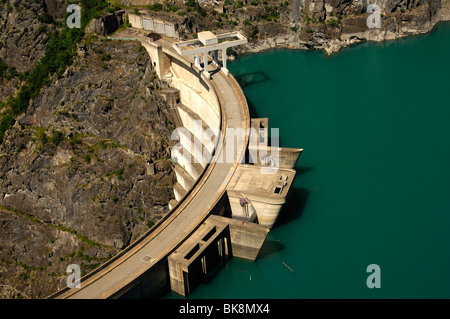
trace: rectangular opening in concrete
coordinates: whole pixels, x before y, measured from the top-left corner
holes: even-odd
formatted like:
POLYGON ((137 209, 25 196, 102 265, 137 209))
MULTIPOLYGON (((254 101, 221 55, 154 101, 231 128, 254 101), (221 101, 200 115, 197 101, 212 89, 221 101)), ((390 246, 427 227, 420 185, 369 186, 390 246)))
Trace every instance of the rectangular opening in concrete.
POLYGON ((202 241, 207 242, 211 237, 211 236, 215 234, 216 230, 216 226, 215 226, 203 237, 202 241))
POLYGON ((199 243, 197 244, 186 254, 184 258, 188 260, 200 249, 200 245, 199 243))
POLYGON ((283 187, 281 186, 275 186, 274 193, 277 194, 281 194, 283 187))

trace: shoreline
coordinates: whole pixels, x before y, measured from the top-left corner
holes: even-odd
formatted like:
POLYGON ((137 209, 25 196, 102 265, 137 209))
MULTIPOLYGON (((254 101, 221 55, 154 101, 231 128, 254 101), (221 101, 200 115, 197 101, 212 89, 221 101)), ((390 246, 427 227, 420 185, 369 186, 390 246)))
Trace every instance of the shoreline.
POLYGON ((439 21, 433 25, 433 26, 430 30, 415 34, 405 35, 394 38, 379 40, 364 39, 361 41, 354 42, 341 47, 337 50, 329 53, 323 48, 309 48, 297 47, 290 45, 282 45, 270 47, 266 47, 254 50, 239 50, 239 53, 235 56, 230 56, 228 57, 230 61, 235 61, 236 58, 245 56, 253 54, 264 53, 273 50, 285 49, 287 50, 310 51, 322 51, 326 55, 330 57, 339 53, 343 50, 351 47, 358 44, 369 43, 369 42, 376 43, 381 43, 389 41, 394 41, 408 38, 413 37, 426 35, 434 31, 436 26, 441 23, 449 23, 450 25, 450 20, 442 20, 444 21, 439 21))
POLYGON ((241 56, 256 53, 261 53, 269 50, 276 49, 302 50, 309 51, 323 51, 326 55, 330 56, 335 54, 346 48, 350 47, 355 44, 367 42, 382 42, 400 39, 415 36, 424 35, 432 32, 439 23, 450 22, 450 0, 446 0, 447 7, 441 7, 438 14, 425 24, 416 29, 411 28, 407 25, 394 32, 382 28, 376 29, 367 29, 361 32, 347 33, 343 33, 337 38, 332 38, 317 42, 309 42, 301 39, 292 32, 278 35, 250 43, 235 51, 236 55, 229 56, 230 60, 234 60, 237 56, 241 56))

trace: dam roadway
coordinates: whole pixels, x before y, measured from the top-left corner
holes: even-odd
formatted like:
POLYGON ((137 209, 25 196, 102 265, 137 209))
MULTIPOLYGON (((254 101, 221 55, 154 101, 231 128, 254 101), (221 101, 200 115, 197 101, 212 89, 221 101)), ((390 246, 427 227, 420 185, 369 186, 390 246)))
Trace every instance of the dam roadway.
MULTIPOLYGON (((214 157, 190 192, 186 196, 164 219, 159 222, 144 236, 106 263, 88 274, 81 279, 81 288, 65 288, 55 293, 50 298, 102 299, 109 298, 153 296, 148 290, 161 290, 167 279, 158 279, 158 274, 165 271, 167 257, 202 224, 222 197, 232 177, 245 154, 248 141, 248 129, 250 125, 248 106, 243 93, 236 81, 231 75, 227 75, 219 69, 214 70, 211 63, 210 67, 211 77, 210 82, 218 98, 221 115, 221 133, 216 149, 214 157), (235 145, 240 149, 233 149, 234 162, 223 161, 217 162, 217 159, 226 159, 226 128, 241 128, 246 132, 235 145), (143 283, 142 277, 146 277, 152 267, 160 269, 154 271, 154 278, 146 279, 148 283, 143 283)), ((167 39, 162 39, 161 44, 166 51, 176 52, 171 48, 171 41, 167 39)), ((143 41, 136 36, 137 40, 143 41)), ((185 62, 190 62, 184 58, 185 62)))

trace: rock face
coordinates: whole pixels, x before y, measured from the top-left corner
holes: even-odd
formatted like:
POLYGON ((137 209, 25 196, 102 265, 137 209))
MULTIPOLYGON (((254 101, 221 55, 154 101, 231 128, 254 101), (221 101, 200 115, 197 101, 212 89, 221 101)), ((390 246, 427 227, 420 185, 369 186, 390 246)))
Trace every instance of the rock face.
POLYGON ((60 19, 64 17, 66 13, 67 7, 68 6, 64 1, 62 2, 58 0, 46 0, 44 1, 43 2, 44 10, 49 13, 52 17, 56 19, 58 18, 60 19))
POLYGON ((31 1, 19 0, 17 1, 2 1, 0 8, 0 57, 7 65, 16 68, 17 72, 22 72, 30 70, 34 63, 42 57, 44 53, 49 34, 54 30, 54 26, 50 23, 42 23, 38 20, 49 22, 43 18, 52 19, 43 1, 31 1))
POLYGON ((86 43, 87 52, 80 55, 62 77, 54 80, 35 100, 27 113, 18 119, 14 127, 8 131, 0 150, 0 222, 7 231, 0 232, 0 272, 6 283, 0 293, 7 297, 19 293, 27 297, 45 296, 65 284, 67 266, 72 263, 83 263, 85 272, 114 254, 140 236, 168 212, 168 203, 173 197, 173 185, 175 178, 170 160, 169 144, 172 122, 168 108, 157 92, 161 84, 155 75, 148 55, 141 45, 133 42, 99 41, 92 35, 86 43), (29 278, 35 278, 35 286, 23 286, 29 278), (50 273, 55 273, 50 283, 45 279, 50 273), (146 169, 151 163, 155 168, 154 173, 146 169))
POLYGON ((376 0, 372 1, 360 0, 355 1, 343 0, 326 0, 322 1, 306 0, 293 0, 292 9, 289 19, 290 30, 281 34, 273 34, 265 39, 258 39, 244 48, 241 52, 255 52, 277 47, 285 47, 301 49, 315 49, 324 50, 329 54, 336 52, 343 48, 355 43, 365 41, 378 41, 389 40, 411 35, 429 32, 437 22, 449 19, 448 15, 442 14, 448 7, 448 2, 441 3, 441 0, 418 0, 414 1, 398 0, 376 0), (377 4, 381 10, 381 28, 368 28, 367 21, 370 14, 366 11, 369 4, 377 4))
POLYGON ((101 35, 105 36, 114 32, 119 28, 119 26, 123 24, 124 15, 125 11, 119 11, 111 13, 105 14, 99 18, 95 19, 89 24, 87 28, 87 32, 94 32, 101 35))

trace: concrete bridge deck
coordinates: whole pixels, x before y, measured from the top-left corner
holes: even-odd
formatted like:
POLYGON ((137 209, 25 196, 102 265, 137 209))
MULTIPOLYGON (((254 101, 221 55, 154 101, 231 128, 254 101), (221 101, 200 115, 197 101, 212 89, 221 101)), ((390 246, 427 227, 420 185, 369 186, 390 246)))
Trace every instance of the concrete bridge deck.
MULTIPOLYGON (((188 237, 208 216, 217 203, 222 197, 230 181, 245 153, 249 137, 245 135, 243 140, 238 142, 240 149, 234 151, 234 161, 230 163, 217 163, 213 160, 193 190, 164 221, 155 225, 151 232, 132 247, 121 253, 112 260, 86 276, 81 282, 81 288, 64 289, 51 296, 55 298, 79 298, 86 299, 128 297, 139 296, 128 294, 140 279, 140 277, 154 267, 164 268, 168 255, 188 237)), ((221 132, 226 133, 226 128, 241 128, 247 133, 250 123, 249 111, 246 100, 238 84, 231 75, 227 76, 222 71, 211 69, 212 64, 209 69, 213 75, 210 80, 219 99, 222 119, 221 132)), ((226 158, 226 139, 222 133, 214 158, 226 158)), ((144 289, 161 288, 161 284, 156 281, 144 289)), ((167 46, 172 41, 162 45, 169 50, 167 46)))

